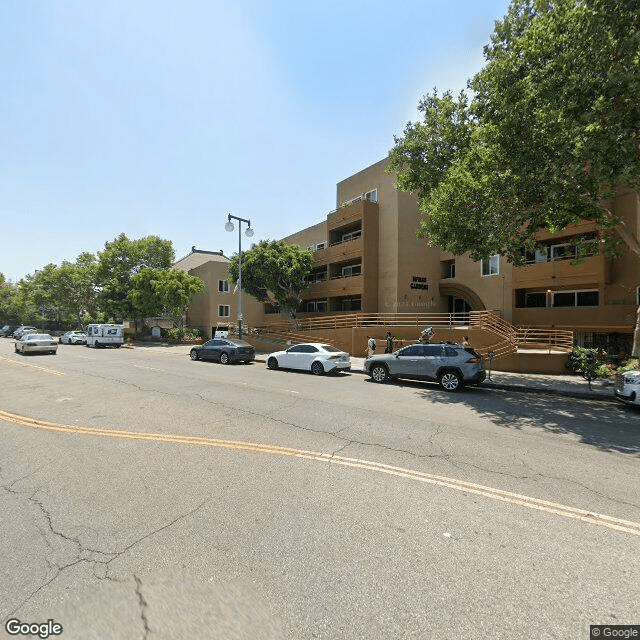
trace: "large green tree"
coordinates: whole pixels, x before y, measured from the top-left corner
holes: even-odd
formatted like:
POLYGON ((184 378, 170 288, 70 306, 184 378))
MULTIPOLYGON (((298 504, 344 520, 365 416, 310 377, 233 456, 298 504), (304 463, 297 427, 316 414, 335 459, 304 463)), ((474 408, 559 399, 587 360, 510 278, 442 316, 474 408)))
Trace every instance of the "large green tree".
MULTIPOLYGON (((295 316, 301 302, 300 294, 310 285, 304 280, 312 271, 313 256, 311 252, 296 245, 291 245, 284 242, 263 240, 247 251, 242 251, 242 289, 261 302, 268 302, 297 327, 295 316)), ((229 268, 229 281, 233 284, 237 283, 239 274, 239 261, 237 253, 231 260, 229 268)))
POLYGON ((96 278, 99 289, 98 300, 100 308, 109 317, 115 319, 138 319, 142 318, 129 296, 132 286, 132 277, 144 268, 159 269, 168 269, 174 261, 174 252, 171 241, 161 239, 155 235, 131 241, 125 234, 120 234, 117 238, 105 244, 104 250, 98 253, 98 263, 96 278))
POLYGON ((154 269, 146 267, 131 277, 132 287, 128 295, 138 317, 167 316, 181 319, 193 296, 203 291, 205 287, 204 282, 199 278, 177 269, 154 269))
MULTIPOLYGON (((539 230, 556 232, 582 220, 593 220, 600 230, 599 239, 608 251, 623 248, 640 254, 637 238, 607 204, 612 195, 620 189, 640 190, 640 4, 635 0, 513 0, 504 19, 497 22, 489 45, 485 47, 486 66, 469 82, 470 92, 456 96, 435 91, 420 102, 421 122, 409 123, 390 153, 389 170, 396 171, 398 188, 417 193, 424 216, 418 232, 432 243, 456 254, 470 252, 473 258, 485 258, 498 252, 519 265, 524 251, 536 248, 539 230)), ((640 308, 633 354, 639 355, 640 308)))

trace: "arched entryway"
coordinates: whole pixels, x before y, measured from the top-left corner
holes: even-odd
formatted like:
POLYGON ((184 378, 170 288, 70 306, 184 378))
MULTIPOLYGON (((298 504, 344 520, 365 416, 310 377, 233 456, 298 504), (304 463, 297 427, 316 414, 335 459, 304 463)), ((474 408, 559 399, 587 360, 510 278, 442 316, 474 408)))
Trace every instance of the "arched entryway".
POLYGON ((486 307, 479 296, 470 288, 460 284, 452 284, 440 285, 440 295, 447 299, 447 307, 449 313, 454 314, 455 319, 463 323, 468 323, 468 315, 470 311, 475 311, 486 310, 486 307))

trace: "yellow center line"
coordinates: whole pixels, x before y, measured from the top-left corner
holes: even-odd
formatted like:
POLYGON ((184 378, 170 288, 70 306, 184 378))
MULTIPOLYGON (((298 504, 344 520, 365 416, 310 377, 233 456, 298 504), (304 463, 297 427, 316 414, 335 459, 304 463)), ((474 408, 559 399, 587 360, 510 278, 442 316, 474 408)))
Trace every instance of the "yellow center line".
POLYGON ((626 520, 528 496, 452 478, 389 465, 377 462, 273 445, 196 436, 187 436, 97 428, 92 428, 49 422, 25 417, 0 410, 0 420, 33 428, 82 435, 152 441, 195 446, 207 446, 225 449, 300 458, 348 467, 362 469, 440 486, 463 492, 481 496, 519 506, 537 510, 634 535, 640 536, 640 523, 626 520))
POLYGON ((8 363, 36 369, 51 375, 64 376, 66 373, 59 371, 19 361, 13 358, 8 358, 0 355, 0 361, 8 363))

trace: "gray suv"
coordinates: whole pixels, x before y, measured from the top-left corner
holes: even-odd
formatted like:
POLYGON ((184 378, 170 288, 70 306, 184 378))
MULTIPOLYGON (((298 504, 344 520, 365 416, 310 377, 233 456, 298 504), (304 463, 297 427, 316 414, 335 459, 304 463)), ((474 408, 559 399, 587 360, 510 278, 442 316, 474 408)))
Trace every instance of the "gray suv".
POLYGON ((403 378, 432 381, 437 381, 442 389, 449 392, 456 392, 466 384, 480 384, 486 376, 482 357, 473 348, 451 343, 431 344, 420 344, 408 345, 391 354, 375 355, 365 360, 364 368, 374 381, 381 383, 391 378, 403 378))

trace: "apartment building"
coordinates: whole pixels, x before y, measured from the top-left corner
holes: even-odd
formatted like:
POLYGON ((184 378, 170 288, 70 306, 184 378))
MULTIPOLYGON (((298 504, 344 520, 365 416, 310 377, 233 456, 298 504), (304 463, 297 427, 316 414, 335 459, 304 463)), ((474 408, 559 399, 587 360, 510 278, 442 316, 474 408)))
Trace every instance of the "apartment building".
MULTIPOLYGON (((198 250, 194 245, 190 253, 174 263, 173 268, 180 269, 203 280, 205 284, 204 291, 194 296, 188 308, 186 322, 188 327, 201 329, 207 337, 212 337, 217 326, 222 325, 237 326, 238 314, 238 291, 227 282, 230 259, 221 252, 198 250)), ((263 305, 244 292, 242 300, 244 323, 249 326, 264 324, 263 305)))
MULTIPOLYGON (((416 197, 395 190, 394 176, 386 172, 386 158, 337 184, 337 208, 326 216, 325 220, 283 239, 314 251, 313 272, 309 278, 310 286, 304 293, 300 316, 342 314, 353 312, 376 313, 463 313, 473 310, 498 310, 507 322, 533 328, 557 328, 573 330, 578 345, 601 346, 613 352, 629 352, 640 294, 640 258, 626 249, 614 260, 600 252, 589 256, 579 264, 574 264, 584 238, 595 237, 596 227, 590 222, 574 225, 557 234, 541 234, 545 248, 528 257, 526 266, 515 267, 498 255, 480 262, 448 253, 415 236, 420 218, 416 197)), ((612 211, 624 219, 630 231, 640 239, 640 199, 635 192, 620 192, 608 205, 612 211)))

